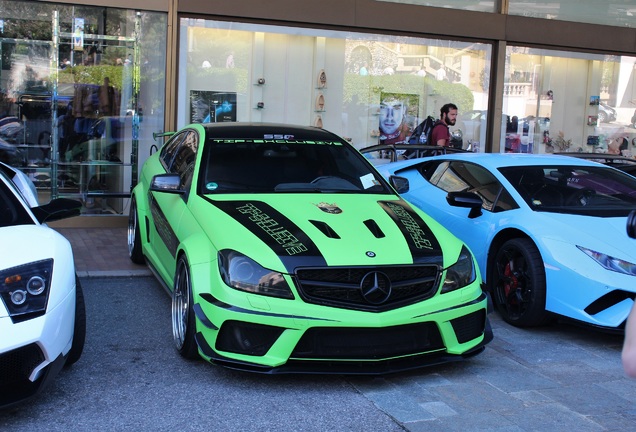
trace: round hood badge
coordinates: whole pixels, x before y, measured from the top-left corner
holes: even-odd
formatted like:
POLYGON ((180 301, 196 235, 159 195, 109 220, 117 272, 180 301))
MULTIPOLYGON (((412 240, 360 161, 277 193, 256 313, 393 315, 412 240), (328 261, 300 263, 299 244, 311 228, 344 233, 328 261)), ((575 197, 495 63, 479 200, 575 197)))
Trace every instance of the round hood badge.
POLYGON ((322 203, 315 204, 318 208, 324 212, 331 214, 338 214, 342 213, 342 209, 339 208, 335 203, 333 204, 326 203, 324 202, 320 202, 322 203))
POLYGON ((362 279, 360 285, 361 296, 369 303, 377 305, 384 303, 389 299, 392 290, 390 278, 385 273, 377 271, 373 271, 366 274, 362 279))

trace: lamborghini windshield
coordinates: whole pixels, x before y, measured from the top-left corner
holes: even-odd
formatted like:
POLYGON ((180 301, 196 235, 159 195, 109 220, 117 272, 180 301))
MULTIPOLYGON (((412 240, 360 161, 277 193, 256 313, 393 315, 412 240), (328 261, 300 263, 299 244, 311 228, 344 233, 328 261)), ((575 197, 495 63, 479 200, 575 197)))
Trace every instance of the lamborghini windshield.
POLYGON ((626 216, 632 209, 636 208, 636 178, 615 169, 601 166, 597 167, 583 166, 556 165, 554 166, 533 166, 500 168, 501 172, 511 183, 533 210, 596 216, 626 216))
POLYGON ((341 193, 363 193, 388 194, 392 192, 380 175, 376 173, 371 165, 354 149, 348 145, 337 141, 307 141, 282 139, 278 140, 246 139, 241 140, 209 139, 205 142, 200 181, 200 193, 206 194, 227 193, 314 193, 318 192, 341 193))

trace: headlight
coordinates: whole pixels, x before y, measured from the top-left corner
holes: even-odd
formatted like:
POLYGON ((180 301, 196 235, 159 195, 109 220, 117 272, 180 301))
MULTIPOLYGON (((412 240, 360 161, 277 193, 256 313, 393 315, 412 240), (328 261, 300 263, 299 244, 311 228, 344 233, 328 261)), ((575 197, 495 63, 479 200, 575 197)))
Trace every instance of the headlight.
POLYGON ((51 279, 53 267, 53 259, 47 259, 7 269, 0 271, 0 295, 14 323, 21 322, 43 315, 46 311, 50 288, 51 279))
POLYGON ((283 274, 264 268, 250 258, 238 252, 231 250, 223 250, 219 252, 219 271, 224 282, 230 287, 242 291, 268 296, 289 299, 293 299, 294 297, 289 286, 284 278, 283 274))
POLYGON ((456 263, 449 267, 446 272, 446 277, 443 284, 442 293, 450 292, 467 286, 475 280, 476 276, 472 255, 464 245, 456 263))
POLYGON ((598 252, 579 246, 577 246, 578 248, 593 259, 603 267, 608 270, 613 271, 620 273, 629 275, 636 276, 636 264, 632 263, 598 252))

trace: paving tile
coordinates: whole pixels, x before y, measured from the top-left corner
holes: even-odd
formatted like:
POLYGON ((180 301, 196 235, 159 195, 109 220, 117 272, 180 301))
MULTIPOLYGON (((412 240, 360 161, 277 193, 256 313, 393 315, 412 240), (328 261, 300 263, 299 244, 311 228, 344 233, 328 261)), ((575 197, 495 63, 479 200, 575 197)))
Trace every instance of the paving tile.
POLYGON ((408 431, 415 432, 515 432, 523 432, 526 430, 511 422, 505 417, 493 412, 486 412, 484 413, 472 413, 463 415, 439 417, 433 420, 425 421, 412 422, 405 425, 408 431))
POLYGON ((542 393, 551 398, 558 401, 564 406, 573 411, 578 413, 583 416, 588 416, 601 413, 613 413, 622 412, 634 409, 633 402, 618 395, 596 384, 579 384, 573 383, 572 385, 543 390, 542 393))
POLYGON ((391 388, 381 392, 368 393, 364 395, 369 399, 380 409, 401 423, 405 423, 437 418, 436 416, 420 405, 417 401, 395 388, 391 388))
POLYGON ((511 397, 506 393, 483 381, 481 385, 469 384, 457 384, 450 386, 437 387, 431 391, 437 395, 439 400, 445 403, 454 410, 464 415, 470 413, 478 413, 486 411, 498 410, 500 412, 512 412, 523 408, 523 403, 517 399, 511 397))

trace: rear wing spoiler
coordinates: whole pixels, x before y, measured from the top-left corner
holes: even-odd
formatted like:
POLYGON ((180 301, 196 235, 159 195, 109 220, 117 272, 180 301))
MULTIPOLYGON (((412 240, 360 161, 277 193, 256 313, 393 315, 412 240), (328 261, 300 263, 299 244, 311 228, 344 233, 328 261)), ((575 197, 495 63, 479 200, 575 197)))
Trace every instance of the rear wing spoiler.
POLYGON ((177 132, 170 131, 166 131, 168 132, 153 132, 152 136, 154 141, 157 141, 158 138, 169 137, 170 137, 176 133, 177 132))
MULTIPOLYGON (((157 141, 158 138, 168 138, 174 135, 177 132, 169 131, 167 132, 153 132, 152 136, 154 141, 157 141)), ((158 151, 158 147, 156 144, 152 144, 150 148, 150 155, 151 155, 156 151, 158 151)))

